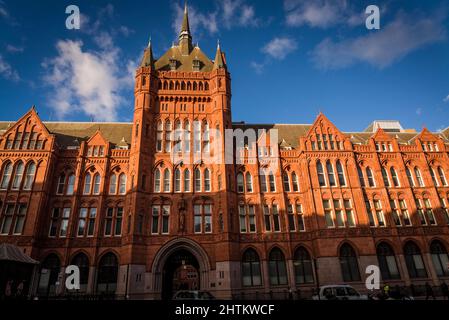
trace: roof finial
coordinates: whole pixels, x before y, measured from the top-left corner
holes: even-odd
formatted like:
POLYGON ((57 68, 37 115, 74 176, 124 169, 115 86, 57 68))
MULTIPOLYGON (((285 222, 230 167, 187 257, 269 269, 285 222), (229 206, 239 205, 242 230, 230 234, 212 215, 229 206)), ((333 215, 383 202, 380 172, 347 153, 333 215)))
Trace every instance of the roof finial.
POLYGON ((185 14, 188 14, 188 7, 187 0, 185 0, 185 4, 184 11, 185 14))
POLYGON ((217 50, 221 49, 220 48, 220 39, 217 39, 217 50))
POLYGON ((151 34, 149 37, 148 48, 152 47, 151 46, 152 39, 151 34))

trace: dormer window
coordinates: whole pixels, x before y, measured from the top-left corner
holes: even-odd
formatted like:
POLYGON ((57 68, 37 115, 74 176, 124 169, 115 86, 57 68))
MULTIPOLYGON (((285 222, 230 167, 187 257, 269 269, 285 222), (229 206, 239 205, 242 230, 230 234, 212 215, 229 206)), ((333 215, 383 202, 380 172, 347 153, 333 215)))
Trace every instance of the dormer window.
POLYGON ((193 71, 197 72, 200 71, 201 62, 200 61, 197 56, 196 58, 195 56, 195 59, 193 61, 193 71))
POLYGON ((171 58, 170 59, 170 67, 171 71, 175 71, 177 68, 177 60, 173 57, 171 58))

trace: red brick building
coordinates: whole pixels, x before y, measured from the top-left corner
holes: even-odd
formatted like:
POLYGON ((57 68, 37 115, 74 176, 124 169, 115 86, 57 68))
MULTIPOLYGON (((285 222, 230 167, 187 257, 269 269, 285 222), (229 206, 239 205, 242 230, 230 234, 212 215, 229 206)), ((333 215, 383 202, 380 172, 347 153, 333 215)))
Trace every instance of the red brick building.
POLYGON ((88 123, 42 122, 34 108, 16 122, 0 122, 0 242, 14 244, 40 263, 39 275, 31 289, 41 295, 64 293, 64 268, 69 265, 79 265, 81 273, 81 293, 96 294, 107 292, 139 299, 169 297, 176 287, 207 290, 219 297, 280 297, 289 290, 307 292, 318 285, 345 282, 363 289, 367 265, 380 265, 383 282, 401 285, 439 284, 449 278, 448 254, 449 240, 449 128, 441 132, 404 130, 397 121, 376 121, 363 132, 342 132, 321 113, 312 125, 252 125, 231 122, 231 79, 225 56, 218 45, 215 60, 210 60, 192 40, 186 11, 178 43, 157 60, 149 43, 135 77, 134 119, 132 123, 88 123), (244 139, 238 139, 231 162, 227 160, 226 134, 230 129, 236 135, 244 133, 244 139))

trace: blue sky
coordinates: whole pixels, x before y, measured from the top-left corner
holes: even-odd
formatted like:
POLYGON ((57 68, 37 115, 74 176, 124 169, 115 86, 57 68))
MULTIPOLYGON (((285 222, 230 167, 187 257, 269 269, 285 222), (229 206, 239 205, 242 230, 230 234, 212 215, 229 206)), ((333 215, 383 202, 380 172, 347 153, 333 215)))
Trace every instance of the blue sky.
MULTIPOLYGON (((233 85, 233 120, 254 123, 312 123, 321 110, 343 131, 362 131, 372 120, 397 119, 407 128, 438 130, 449 126, 449 2, 442 0, 425 1, 265 0, 189 0, 190 19, 194 40, 213 59, 218 38, 226 54, 233 85), (370 4, 378 5, 381 10, 381 30, 366 30, 364 9, 370 4)), ((0 0, 0 120, 16 120, 35 104, 43 120, 89 121, 94 120, 131 121, 133 104, 133 72, 151 35, 156 57, 160 55, 176 40, 184 1, 52 0, 0 0), (81 30, 67 30, 65 8, 71 4, 79 5, 82 16, 81 30)))

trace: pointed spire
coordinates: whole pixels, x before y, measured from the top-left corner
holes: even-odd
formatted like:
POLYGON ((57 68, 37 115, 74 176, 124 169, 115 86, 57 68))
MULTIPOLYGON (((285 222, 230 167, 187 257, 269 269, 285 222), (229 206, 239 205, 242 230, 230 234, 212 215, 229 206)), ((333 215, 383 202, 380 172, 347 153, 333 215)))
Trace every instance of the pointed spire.
POLYGON ((217 50, 215 59, 214 64, 214 70, 217 69, 226 68, 226 65, 224 59, 223 53, 222 53, 219 40, 218 39, 217 46, 217 50))
POLYGON ((150 35, 148 45, 144 52, 144 55, 142 59, 141 66, 142 67, 154 66, 154 58, 152 48, 152 42, 151 37, 150 35))
POLYGON ((187 1, 185 1, 184 14, 182 26, 181 31, 181 35, 184 32, 188 32, 186 33, 190 34, 190 29, 188 15, 188 8, 187 1))
POLYGON ((183 22, 182 21, 181 31, 179 35, 179 44, 182 54, 182 55, 186 56, 189 55, 193 48, 189 22, 188 16, 188 12, 187 1, 185 3, 183 22))

